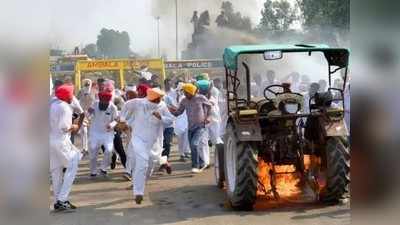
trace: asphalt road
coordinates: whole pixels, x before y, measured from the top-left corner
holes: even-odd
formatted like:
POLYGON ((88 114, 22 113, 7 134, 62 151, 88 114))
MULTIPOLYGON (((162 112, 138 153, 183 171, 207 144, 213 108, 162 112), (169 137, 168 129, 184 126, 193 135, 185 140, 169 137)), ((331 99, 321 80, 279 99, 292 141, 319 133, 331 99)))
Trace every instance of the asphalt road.
MULTIPOLYGON (((298 203, 269 205, 262 199, 257 200, 256 210, 252 212, 239 212, 231 210, 226 202, 225 193, 214 185, 213 167, 200 174, 194 175, 190 173, 190 163, 178 162, 177 156, 173 154, 172 161, 174 170, 171 175, 156 172, 148 182, 146 188, 146 193, 142 204, 138 205, 134 202, 132 191, 129 187, 131 183, 122 178, 123 168, 119 164, 107 179, 103 178, 89 179, 88 160, 83 160, 80 165, 80 169, 71 194, 71 201, 79 207, 75 213, 63 213, 59 214, 51 212, 51 224, 58 225, 129 225, 156 224, 176 224, 215 225, 219 224, 228 225, 233 224, 254 225, 258 224, 267 225, 342 225, 351 224, 350 203, 332 206, 323 205, 318 203, 312 203, 302 204, 298 203)), ((51 196, 49 201, 53 202, 51 196)))

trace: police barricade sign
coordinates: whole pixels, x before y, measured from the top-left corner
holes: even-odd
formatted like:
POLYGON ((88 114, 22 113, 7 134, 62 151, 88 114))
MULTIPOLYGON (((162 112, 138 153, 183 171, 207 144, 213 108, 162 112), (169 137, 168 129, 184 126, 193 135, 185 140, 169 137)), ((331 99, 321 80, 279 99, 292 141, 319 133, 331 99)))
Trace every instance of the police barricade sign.
POLYGON ((161 80, 164 80, 165 74, 164 61, 161 59, 146 59, 142 60, 130 59, 114 59, 110 60, 85 60, 76 62, 75 73, 76 73, 75 80, 75 84, 79 90, 81 82, 82 76, 82 72, 110 71, 119 71, 119 75, 118 77, 120 86, 122 89, 125 85, 126 81, 125 70, 132 71, 140 71, 146 69, 153 71, 157 71, 160 76, 161 80))

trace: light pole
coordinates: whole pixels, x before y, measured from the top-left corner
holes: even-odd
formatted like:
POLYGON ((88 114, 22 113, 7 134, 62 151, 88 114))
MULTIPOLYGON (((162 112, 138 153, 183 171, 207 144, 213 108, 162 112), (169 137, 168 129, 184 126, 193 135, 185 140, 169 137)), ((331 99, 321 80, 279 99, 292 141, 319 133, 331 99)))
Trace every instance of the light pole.
POLYGON ((175 4, 176 16, 176 59, 177 61, 179 57, 178 53, 179 55, 178 50, 178 42, 179 44, 178 37, 178 0, 175 0, 175 4))
POLYGON ((157 23, 157 51, 158 57, 161 57, 160 50, 160 16, 158 16, 156 17, 157 23))

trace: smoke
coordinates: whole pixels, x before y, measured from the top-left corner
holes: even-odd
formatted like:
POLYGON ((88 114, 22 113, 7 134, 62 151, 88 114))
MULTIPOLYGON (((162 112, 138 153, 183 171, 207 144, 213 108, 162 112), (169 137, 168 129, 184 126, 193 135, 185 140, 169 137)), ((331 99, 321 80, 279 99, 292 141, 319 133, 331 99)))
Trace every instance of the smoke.
MULTIPOLYGON (((215 34, 219 38, 226 39, 229 35, 221 35, 222 31, 217 29, 215 22, 215 20, 220 13, 223 0, 204 0, 200 1, 196 0, 177 0, 178 4, 178 24, 179 52, 182 52, 192 40, 192 34, 194 30, 193 24, 190 21, 194 11, 202 12, 208 10, 210 14, 210 31, 215 34)), ((174 58, 175 54, 175 25, 176 21, 175 12, 175 0, 152 0, 152 16, 156 17, 160 16, 161 52, 168 55, 168 58, 174 58)), ((258 24, 261 15, 261 11, 263 0, 249 0, 245 1, 237 0, 231 0, 232 3, 236 11, 240 9, 241 15, 250 17, 253 25, 258 24)), ((245 34, 240 34, 241 40, 245 34)))

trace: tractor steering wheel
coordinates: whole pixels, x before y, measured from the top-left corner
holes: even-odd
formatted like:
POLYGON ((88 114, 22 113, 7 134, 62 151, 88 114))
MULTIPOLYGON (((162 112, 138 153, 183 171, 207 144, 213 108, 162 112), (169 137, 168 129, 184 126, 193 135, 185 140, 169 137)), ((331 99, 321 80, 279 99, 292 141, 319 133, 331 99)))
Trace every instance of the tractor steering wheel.
POLYGON ((284 93, 284 87, 283 85, 273 84, 275 85, 270 85, 265 88, 263 93, 265 98, 269 101, 272 101, 272 99, 268 98, 267 93, 267 92, 271 93, 275 96, 278 96, 276 95, 284 93), (272 88, 274 87, 277 87, 282 88, 282 92, 277 92, 271 89, 272 88))

